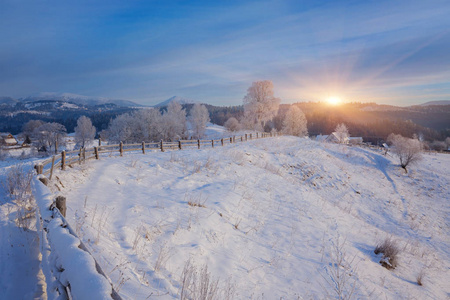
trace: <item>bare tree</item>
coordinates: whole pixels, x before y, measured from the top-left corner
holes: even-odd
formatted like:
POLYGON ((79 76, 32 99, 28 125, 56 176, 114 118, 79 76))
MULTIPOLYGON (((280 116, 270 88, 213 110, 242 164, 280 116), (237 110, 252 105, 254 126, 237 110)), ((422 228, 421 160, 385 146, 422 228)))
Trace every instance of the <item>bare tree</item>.
POLYGON ((266 122, 275 116, 278 111, 279 106, 281 99, 274 97, 273 84, 271 81, 266 80, 262 81, 253 82, 252 86, 248 88, 246 96, 244 98, 244 115, 247 120, 254 126, 254 129, 261 130, 263 129, 266 122))
POLYGON ((422 143, 417 139, 412 139, 404 137, 400 135, 390 134, 387 140, 392 146, 393 152, 399 159, 401 167, 407 172, 407 166, 416 163, 422 159, 421 151, 422 153, 422 143))
POLYGON ((35 131, 35 129, 44 124, 46 122, 44 122, 40 120, 31 120, 29 121, 23 125, 22 130, 22 134, 24 137, 26 141, 27 139, 28 144, 30 144, 30 142, 33 137, 33 135, 35 131))
POLYGON ((343 123, 340 124, 339 123, 335 129, 335 134, 338 139, 339 143, 347 143, 349 136, 349 134, 347 126, 343 123))
POLYGON ((94 126, 92 124, 91 119, 85 116, 81 116, 77 121, 77 125, 75 128, 75 139, 76 143, 80 145, 83 149, 85 147, 86 143, 91 142, 95 138, 96 130, 94 126))
POLYGON ((51 151, 53 147, 56 153, 60 145, 64 145, 65 142, 64 139, 66 135, 66 129, 64 125, 57 123, 54 122, 50 123, 45 123, 34 130, 34 135, 36 139, 35 143, 40 150, 43 146, 46 151, 51 151))
POLYGON ((283 122, 283 132, 286 134, 296 136, 305 136, 308 134, 307 127, 307 121, 305 116, 303 112, 298 106, 292 105, 286 114, 285 118, 283 122))
POLYGON ((194 136, 199 139, 200 138, 204 135, 206 127, 207 122, 211 121, 210 120, 209 113, 207 109, 204 105, 197 103, 196 102, 190 112, 189 121, 194 132, 194 136))
POLYGON ((233 132, 238 131, 240 129, 240 125, 239 121, 235 118, 234 117, 230 117, 224 124, 224 126, 228 131, 233 132))

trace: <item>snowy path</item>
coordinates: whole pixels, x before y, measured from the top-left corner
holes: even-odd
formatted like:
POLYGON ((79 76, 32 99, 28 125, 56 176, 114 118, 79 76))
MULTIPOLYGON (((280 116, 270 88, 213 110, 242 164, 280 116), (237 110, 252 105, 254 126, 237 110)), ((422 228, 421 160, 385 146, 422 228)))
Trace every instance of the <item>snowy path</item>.
POLYGON ((347 259, 346 263, 356 282, 356 294, 361 298, 416 299, 445 299, 450 293, 447 283, 450 279, 449 174, 450 155, 426 155, 421 163, 405 174, 392 157, 366 149, 318 143, 303 139, 285 137, 214 149, 188 150, 161 153, 131 154, 122 158, 106 158, 78 168, 78 172, 58 172, 58 187, 68 200, 68 217, 123 297, 127 299, 143 299, 157 295, 164 299, 176 299, 181 287, 180 275, 189 258, 199 267, 206 264, 213 277, 220 278, 219 291, 221 298, 226 298, 225 291, 234 291, 234 298, 268 299, 300 297, 318 299, 334 294, 327 282, 332 264, 330 249, 340 237, 347 259), (380 266, 373 250, 376 244, 391 235, 398 243, 401 250, 399 267, 391 272, 380 266), (424 286, 420 287, 415 282, 420 270, 425 270, 424 286))

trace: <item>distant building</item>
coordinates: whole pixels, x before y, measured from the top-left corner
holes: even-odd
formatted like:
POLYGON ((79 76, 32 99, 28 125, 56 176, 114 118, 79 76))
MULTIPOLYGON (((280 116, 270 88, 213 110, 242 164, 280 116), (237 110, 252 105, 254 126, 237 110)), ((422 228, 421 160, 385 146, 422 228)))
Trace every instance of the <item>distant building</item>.
POLYGON ((325 135, 319 134, 321 135, 317 135, 315 138, 316 141, 321 142, 325 142, 328 136, 329 135, 325 135))
POLYGON ((327 137, 325 141, 328 142, 337 143, 348 144, 348 137, 345 138, 344 141, 341 141, 336 132, 334 132, 327 136, 327 137))
POLYGON ((363 138, 361 137, 349 137, 349 143, 352 145, 362 145, 363 143, 363 138))
POLYGON ((18 144, 18 142, 14 137, 12 134, 8 133, 0 133, 0 146, 14 146, 18 144))

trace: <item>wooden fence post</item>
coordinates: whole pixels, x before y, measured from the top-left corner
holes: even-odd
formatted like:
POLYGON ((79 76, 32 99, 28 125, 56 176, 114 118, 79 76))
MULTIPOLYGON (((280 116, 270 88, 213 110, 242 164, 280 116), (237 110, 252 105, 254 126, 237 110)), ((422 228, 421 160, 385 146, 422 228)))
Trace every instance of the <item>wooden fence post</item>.
POLYGON ((86 151, 84 150, 86 150, 84 146, 83 148, 83 162, 85 162, 86 158, 86 151))
POLYGON ((163 140, 160 141, 160 146, 161 152, 164 152, 163 140))
POLYGON ((200 149, 200 140, 198 138, 198 149, 200 149))
POLYGON ((119 145, 119 148, 120 156, 123 156, 123 142, 121 141, 119 145))
POLYGON ((64 149, 61 153, 61 169, 64 170, 65 170, 65 167, 66 153, 64 149))
POLYGON ((179 150, 182 150, 182 145, 181 140, 179 140, 178 145, 179 146, 179 150))
POLYGON ((230 139, 230 144, 233 143, 233 140, 231 136, 230 139))
POLYGON ((99 152, 98 147, 94 147, 94 151, 95 157, 98 161, 99 158, 99 152))
POLYGON ((258 133, 256 133, 256 139, 258 139, 258 133))
POLYGON ((63 216, 64 217, 66 217, 66 198, 64 196, 60 196, 56 197, 56 206, 63 216))
POLYGON ((245 135, 245 141, 249 140, 248 139, 248 137, 246 133, 245 135))
POLYGON ((142 145, 142 151, 144 155, 145 153, 145 143, 143 140, 142 145))
POLYGON ((241 142, 243 142, 243 136, 241 136, 241 142))
POLYGON ((221 145, 224 146, 224 139, 222 137, 221 141, 221 145))
POLYGON ((212 146, 213 149, 214 147, 214 140, 211 140, 212 146))
POLYGON ((50 173, 49 180, 53 179, 52 178, 54 168, 55 158, 55 154, 52 158, 52 161, 50 173))
POLYGON ((43 165, 39 163, 34 166, 34 167, 36 171, 37 175, 41 175, 43 172, 43 165))

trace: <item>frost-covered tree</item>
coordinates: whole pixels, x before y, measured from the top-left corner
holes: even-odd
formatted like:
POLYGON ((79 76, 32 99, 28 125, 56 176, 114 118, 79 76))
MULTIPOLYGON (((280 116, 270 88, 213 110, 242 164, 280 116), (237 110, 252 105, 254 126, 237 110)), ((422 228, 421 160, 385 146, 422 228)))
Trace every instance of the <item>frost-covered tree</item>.
POLYGON ((206 123, 210 121, 208 109, 203 105, 196 102, 190 112, 189 121, 190 125, 191 123, 191 129, 192 127, 194 137, 198 138, 199 139, 204 135, 206 127, 206 123))
POLYGON ((228 131, 233 132, 238 131, 240 129, 240 125, 239 121, 235 118, 234 117, 230 117, 224 124, 224 126, 228 131))
POLYGON ((144 141, 156 141, 162 139, 163 129, 163 121, 159 110, 151 108, 152 109, 146 109, 135 111, 131 113, 123 114, 116 117, 115 119, 111 120, 107 130, 101 132, 102 138, 105 138, 112 142, 136 143, 144 141))
POLYGON ((109 141, 118 143, 119 142, 132 142, 131 137, 132 139, 132 132, 131 123, 133 119, 131 115, 127 113, 128 114, 123 114, 118 116, 114 119, 110 121, 106 134, 102 134, 102 137, 106 137, 109 141))
POLYGON ((81 116, 77 121, 77 125, 75 128, 75 142, 83 148, 87 145, 86 144, 93 141, 95 137, 96 131, 95 127, 92 124, 91 119, 85 116, 81 116))
POLYGON ((305 136, 308 134, 307 127, 307 121, 305 116, 303 112, 298 106, 292 105, 286 114, 283 123, 283 132, 286 134, 296 136, 305 136))
POLYGON ((169 103, 167 108, 167 112, 164 113, 162 117, 162 139, 172 141, 180 139, 185 137, 187 132, 186 123, 186 112, 178 102, 173 101, 169 103))
POLYGON ((400 164, 407 174, 407 166, 416 163, 422 159, 421 151, 422 153, 422 143, 417 139, 413 139, 405 137, 395 134, 389 134, 387 141, 392 147, 392 152, 399 158, 400 164))
POLYGON ((46 151, 50 151, 54 149, 56 154, 58 147, 65 144, 66 129, 64 125, 57 123, 53 122, 51 123, 45 123, 40 126, 34 130, 33 136, 35 137, 35 143, 38 149, 45 149, 46 151))
POLYGON ((447 149, 447 145, 445 141, 434 141, 429 145, 431 149, 438 151, 443 151, 447 149))
POLYGON ((335 132, 334 132, 337 138, 339 143, 347 143, 349 136, 349 132, 347 126, 343 123, 340 124, 339 123, 335 129, 335 132))
POLYGON ((131 133, 130 138, 133 142, 152 141, 156 141, 161 139, 161 115, 159 110, 151 108, 152 109, 145 109, 133 112, 131 115, 132 120, 130 120, 131 133))
POLYGON ((253 82, 252 86, 248 88, 246 96, 244 98, 244 116, 250 124, 253 124, 254 129, 261 130, 263 129, 266 122, 275 116, 278 111, 280 100, 281 99, 274 97, 273 84, 270 80, 261 81, 253 82))

